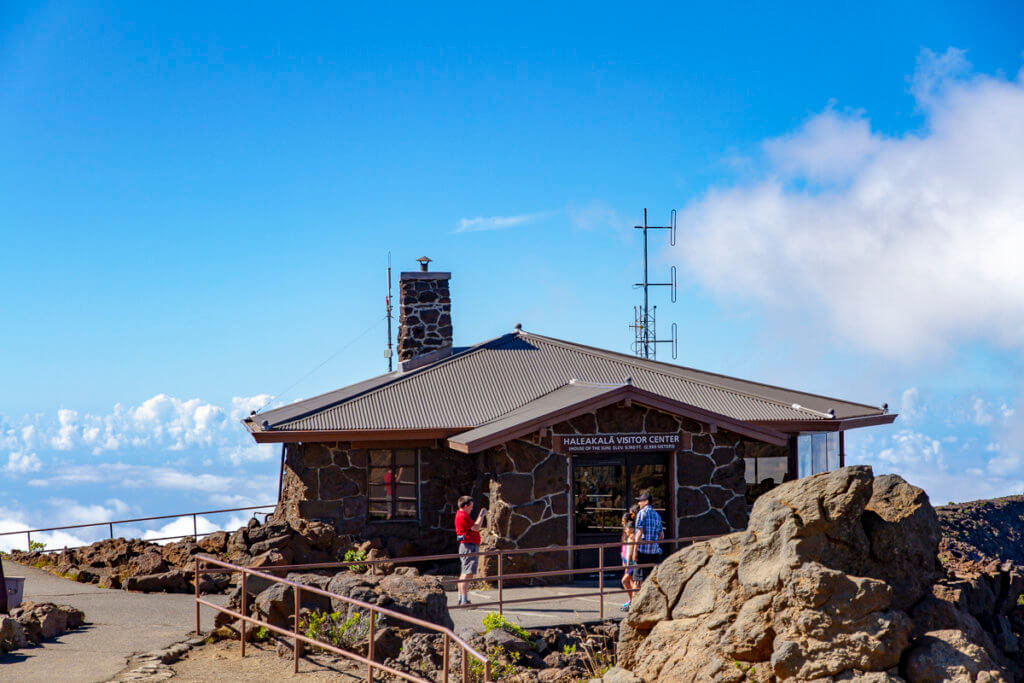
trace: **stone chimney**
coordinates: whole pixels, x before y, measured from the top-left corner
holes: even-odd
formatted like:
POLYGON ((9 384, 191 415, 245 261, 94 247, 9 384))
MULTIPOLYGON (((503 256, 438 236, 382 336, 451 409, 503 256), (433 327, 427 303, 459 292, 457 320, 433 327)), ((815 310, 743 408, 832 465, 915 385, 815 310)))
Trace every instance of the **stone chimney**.
POLYGON ((420 270, 415 272, 402 272, 400 276, 400 312, 397 345, 399 365, 399 370, 410 370, 452 354, 453 334, 451 315, 451 302, 449 288, 450 272, 428 272, 429 257, 419 257, 420 270))

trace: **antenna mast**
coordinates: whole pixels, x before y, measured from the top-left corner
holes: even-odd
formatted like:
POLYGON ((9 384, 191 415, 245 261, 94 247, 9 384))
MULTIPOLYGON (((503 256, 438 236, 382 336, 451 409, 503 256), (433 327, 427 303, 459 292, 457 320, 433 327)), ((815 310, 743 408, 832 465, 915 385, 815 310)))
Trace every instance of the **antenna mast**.
POLYGON ((386 355, 388 363, 388 372, 393 372, 392 333, 392 290, 391 267, 391 252, 389 251, 387 255, 387 293, 385 301, 387 324, 387 342, 386 355))
POLYGON ((647 210, 645 207, 643 224, 634 228, 642 230, 643 240, 643 282, 634 284, 634 288, 643 288, 643 307, 634 306, 634 321, 630 326, 634 331, 633 351, 639 358, 656 359, 657 344, 670 344, 673 359, 677 358, 678 342, 678 335, 676 322, 671 324, 671 337, 667 339, 658 339, 656 333, 656 307, 649 306, 649 287, 669 286, 671 302, 677 302, 677 271, 675 265, 670 268, 670 282, 650 282, 648 276, 648 230, 669 230, 670 246, 676 245, 676 210, 671 210, 669 226, 648 226, 647 221, 647 210))

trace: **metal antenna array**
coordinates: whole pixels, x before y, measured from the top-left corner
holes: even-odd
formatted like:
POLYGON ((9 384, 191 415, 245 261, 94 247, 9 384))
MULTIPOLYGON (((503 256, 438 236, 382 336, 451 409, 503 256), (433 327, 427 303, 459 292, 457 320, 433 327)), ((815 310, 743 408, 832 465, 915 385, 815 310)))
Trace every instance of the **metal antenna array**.
POLYGON ((386 355, 388 363, 388 372, 393 372, 392 333, 392 290, 391 267, 391 252, 389 251, 387 255, 387 293, 385 302, 387 325, 387 342, 386 355))
POLYGON ((675 265, 670 268, 670 282, 650 282, 648 276, 648 230, 669 230, 670 246, 676 245, 676 209, 671 210, 669 226, 648 226, 647 221, 647 211, 645 207, 643 225, 634 227, 643 231, 643 282, 634 284, 634 288, 643 288, 643 307, 634 306, 634 321, 630 326, 634 331, 635 338, 632 348, 636 355, 643 358, 656 359, 657 344, 670 344, 673 359, 677 358, 678 344, 678 334, 676 322, 671 324, 671 337, 667 339, 657 339, 656 330, 656 307, 649 306, 649 287, 669 286, 671 302, 675 303, 677 298, 677 271, 675 265))

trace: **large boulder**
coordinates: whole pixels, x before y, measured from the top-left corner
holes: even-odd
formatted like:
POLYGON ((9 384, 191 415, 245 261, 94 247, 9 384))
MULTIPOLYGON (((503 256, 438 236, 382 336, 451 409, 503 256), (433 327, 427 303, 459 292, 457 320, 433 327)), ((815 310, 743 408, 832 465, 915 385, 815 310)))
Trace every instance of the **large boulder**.
POLYGON ((952 602, 933 594, 933 586, 943 573, 936 558, 940 534, 937 517, 924 492, 893 475, 874 477, 869 467, 849 467, 784 484, 756 499, 747 530, 690 546, 668 557, 643 584, 619 630, 618 663, 646 681, 665 680, 739 681, 746 680, 901 680, 913 671, 920 681, 936 675, 990 675, 992 680, 1010 680, 977 622, 952 602), (909 613, 918 604, 921 621, 932 620, 930 629, 917 628, 909 613))
MULTIPOLYGON (((327 591, 381 607, 449 628, 454 628, 448 609, 446 595, 439 580, 432 576, 389 575, 382 576, 344 572, 336 575, 329 583, 327 591)), ((333 600, 332 608, 348 616, 353 612, 363 610, 343 600, 333 600)), ((382 623, 401 628, 410 626, 408 622, 383 618, 382 623)))

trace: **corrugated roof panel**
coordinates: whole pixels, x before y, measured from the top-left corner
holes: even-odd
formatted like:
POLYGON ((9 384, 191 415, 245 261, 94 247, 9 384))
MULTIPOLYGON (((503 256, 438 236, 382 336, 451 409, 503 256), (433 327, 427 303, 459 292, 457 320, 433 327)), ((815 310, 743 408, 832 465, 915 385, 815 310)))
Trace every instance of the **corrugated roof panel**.
POLYGON ((878 414, 879 409, 651 361, 525 333, 504 336, 412 372, 394 373, 262 415, 278 430, 405 429, 478 426, 506 414, 574 380, 599 383, 620 383, 630 376, 637 387, 697 407, 744 421, 821 419, 829 407, 836 410, 837 417, 878 414), (793 403, 808 407, 795 410, 793 403))

